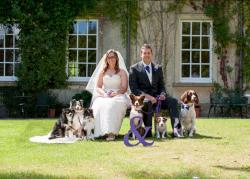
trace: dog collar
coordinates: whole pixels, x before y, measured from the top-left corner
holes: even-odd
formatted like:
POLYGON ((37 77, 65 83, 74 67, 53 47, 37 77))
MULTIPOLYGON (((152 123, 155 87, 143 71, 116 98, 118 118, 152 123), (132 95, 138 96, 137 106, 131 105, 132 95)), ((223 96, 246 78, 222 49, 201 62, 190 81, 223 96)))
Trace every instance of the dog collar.
POLYGON ((189 110, 190 106, 187 104, 182 104, 181 107, 183 109, 189 110))

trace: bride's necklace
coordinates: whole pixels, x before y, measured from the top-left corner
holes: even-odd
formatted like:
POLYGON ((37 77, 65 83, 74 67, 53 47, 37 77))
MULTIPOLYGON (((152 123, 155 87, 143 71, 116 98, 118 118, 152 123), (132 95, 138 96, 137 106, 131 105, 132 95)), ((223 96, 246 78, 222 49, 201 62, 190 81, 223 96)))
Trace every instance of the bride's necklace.
POLYGON ((109 70, 111 69, 107 70, 107 76, 108 74, 111 78, 114 74, 115 76, 115 70, 109 70))

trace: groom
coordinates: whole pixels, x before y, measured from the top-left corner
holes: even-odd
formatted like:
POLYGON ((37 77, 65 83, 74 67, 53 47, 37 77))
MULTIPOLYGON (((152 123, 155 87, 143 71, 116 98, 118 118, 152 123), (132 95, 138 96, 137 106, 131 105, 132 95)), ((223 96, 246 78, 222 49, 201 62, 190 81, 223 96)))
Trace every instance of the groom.
MULTIPOLYGON (((171 123, 173 130, 173 137, 180 137, 178 132, 177 127, 179 127, 179 112, 177 108, 177 100, 167 95, 166 92, 163 75, 162 67, 153 63, 152 60, 152 47, 148 44, 144 44, 141 48, 141 61, 135 64, 130 67, 129 81, 129 85, 132 93, 136 95, 144 95, 145 97, 143 112, 143 122, 146 127, 152 127, 152 115, 153 115, 152 111, 156 105, 157 101, 156 97, 159 95, 162 102, 160 106, 164 109, 169 109, 171 121, 171 123)), ((152 137, 152 131, 150 130, 146 137, 152 137)))

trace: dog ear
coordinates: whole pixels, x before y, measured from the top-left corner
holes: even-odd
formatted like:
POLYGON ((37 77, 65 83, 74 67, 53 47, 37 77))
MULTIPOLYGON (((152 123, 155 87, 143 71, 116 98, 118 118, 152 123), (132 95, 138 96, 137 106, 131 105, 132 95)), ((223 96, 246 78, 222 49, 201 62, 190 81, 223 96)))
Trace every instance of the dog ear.
POLYGON ((196 101, 195 99, 196 104, 199 104, 199 98, 196 92, 194 92, 195 97, 196 95, 196 101))
POLYGON ((168 121, 167 120, 167 118, 165 117, 163 117, 164 122, 168 121))
POLYGON ((133 104, 135 100, 135 95, 131 93, 129 96, 131 100, 132 105, 133 104))
POLYGON ((143 95, 140 96, 140 100, 143 104, 143 102, 145 98, 145 96, 143 95))
POLYGON ((79 100, 82 107, 83 107, 83 99, 81 99, 79 100))
POLYGON ((70 107, 68 108, 72 109, 72 107, 76 101, 76 99, 72 99, 70 102, 70 107))
POLYGON ((158 124, 160 122, 160 118, 158 117, 157 116, 155 120, 158 124))
POLYGON ((187 101, 188 90, 186 91, 182 94, 182 95, 180 99, 183 103, 186 103, 187 101))
POLYGON ((135 95, 131 93, 132 94, 129 94, 130 99, 133 101, 135 97, 135 95))

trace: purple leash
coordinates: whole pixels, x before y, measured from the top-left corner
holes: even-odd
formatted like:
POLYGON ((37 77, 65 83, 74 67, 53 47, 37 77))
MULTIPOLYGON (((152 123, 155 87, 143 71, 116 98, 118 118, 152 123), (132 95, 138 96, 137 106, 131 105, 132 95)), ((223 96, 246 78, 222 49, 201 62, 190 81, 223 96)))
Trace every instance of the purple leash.
MULTIPOLYGON (((161 108, 161 103, 160 96, 158 96, 156 97, 157 101, 157 104, 155 112, 156 112, 156 117, 159 113, 161 108)), ((146 112, 142 110, 142 112, 148 115, 154 112, 154 110, 150 111, 151 112, 146 112)))

